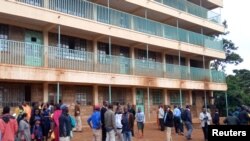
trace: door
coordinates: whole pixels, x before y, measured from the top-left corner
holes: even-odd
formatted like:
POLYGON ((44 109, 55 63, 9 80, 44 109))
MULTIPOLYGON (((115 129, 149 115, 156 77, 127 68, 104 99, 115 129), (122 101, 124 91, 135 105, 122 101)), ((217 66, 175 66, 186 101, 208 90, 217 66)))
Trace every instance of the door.
POLYGON ((140 106, 142 112, 144 112, 144 94, 142 89, 137 89, 136 94, 136 112, 140 106))
POLYGON ((0 88, 0 98, 1 104, 0 102, 0 107, 3 107, 4 105, 2 101, 3 101, 3 88, 0 88))
POLYGON ((28 30, 26 30, 25 33, 25 65, 34 66, 42 66, 43 59, 42 54, 43 56, 43 52, 42 43, 43 45, 42 33, 34 31, 28 30))

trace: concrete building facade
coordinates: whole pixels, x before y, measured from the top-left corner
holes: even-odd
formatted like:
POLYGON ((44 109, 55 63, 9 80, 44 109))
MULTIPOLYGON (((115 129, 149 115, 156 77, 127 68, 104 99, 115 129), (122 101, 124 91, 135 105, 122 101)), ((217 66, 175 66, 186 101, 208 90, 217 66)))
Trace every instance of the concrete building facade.
POLYGON ((83 119, 92 113, 92 105, 101 104, 103 100, 108 100, 114 104, 119 102, 123 105, 130 103, 142 108, 146 114, 147 121, 154 121, 159 104, 170 105, 191 105, 194 118, 201 111, 201 107, 213 101, 213 91, 227 91, 224 73, 210 69, 211 60, 226 58, 223 50, 222 41, 212 35, 224 33, 224 28, 220 22, 220 14, 214 13, 213 9, 222 7, 222 0, 87 0, 0 0, 0 107, 6 105, 16 106, 23 101, 56 102, 60 99, 65 103, 70 104, 80 101, 83 108, 83 119))

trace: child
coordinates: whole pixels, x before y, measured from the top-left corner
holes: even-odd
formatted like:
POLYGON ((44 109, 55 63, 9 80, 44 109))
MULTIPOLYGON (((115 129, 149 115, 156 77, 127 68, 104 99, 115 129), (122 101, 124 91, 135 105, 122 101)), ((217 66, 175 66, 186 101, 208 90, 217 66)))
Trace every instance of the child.
POLYGON ((35 124, 32 131, 32 139, 38 141, 42 141, 43 139, 43 134, 41 124, 41 119, 37 117, 35 120, 35 124))

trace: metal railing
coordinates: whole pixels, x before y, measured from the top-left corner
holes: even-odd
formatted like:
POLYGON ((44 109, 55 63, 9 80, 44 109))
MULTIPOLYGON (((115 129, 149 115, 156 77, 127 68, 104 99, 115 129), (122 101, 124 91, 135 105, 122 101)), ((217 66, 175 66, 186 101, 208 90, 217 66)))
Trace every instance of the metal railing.
POLYGON ((4 40, 0 39, 0 64, 10 64, 40 67, 45 67, 43 61, 48 59, 48 67, 51 68, 69 69, 74 70, 96 72, 110 73, 121 74, 133 75, 155 77, 164 77, 168 78, 188 80, 201 81, 209 81, 221 83, 225 83, 225 74, 222 72, 207 69, 190 67, 186 66, 182 66, 171 64, 165 64, 157 62, 150 60, 133 59, 121 56, 108 55, 104 54, 95 54, 91 52, 76 50, 69 49, 50 46, 46 46, 35 44, 8 40, 4 40), (48 52, 48 58, 45 58, 45 53, 46 49, 48 52), (132 65, 134 61, 134 68, 132 65))
POLYGON ((36 44, 13 41, 8 40, 4 40, 0 39, 0 62, 4 64, 27 65, 25 66, 43 66, 43 60, 44 54, 43 56, 44 51, 44 47, 42 45, 36 44))
POLYGON ((185 12, 191 14, 208 20, 216 23, 220 23, 220 21, 221 15, 205 8, 190 2, 186 0, 155 0, 155 1, 164 5, 169 6, 174 8, 185 12))
POLYGON ((67 14, 84 18, 96 21, 103 23, 112 25, 148 34, 175 40, 184 42, 188 43, 218 50, 223 51, 222 41, 205 35, 193 32, 172 26, 155 21, 127 13, 110 8, 100 5, 88 1, 82 0, 15 0, 17 1, 36 6, 42 7, 67 14))

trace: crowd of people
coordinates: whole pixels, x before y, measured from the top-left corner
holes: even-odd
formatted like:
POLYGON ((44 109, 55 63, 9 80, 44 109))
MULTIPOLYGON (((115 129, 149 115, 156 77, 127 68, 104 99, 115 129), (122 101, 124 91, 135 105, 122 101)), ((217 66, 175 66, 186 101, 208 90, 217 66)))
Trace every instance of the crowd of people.
MULTIPOLYGON (((43 104, 34 103, 31 107, 25 102, 16 108, 14 114, 10 114, 10 107, 7 106, 3 108, 2 114, 0 117, 0 141, 45 141, 49 140, 56 141, 70 141, 73 136, 73 131, 82 132, 82 126, 80 105, 79 101, 75 104, 74 115, 69 115, 69 105, 63 104, 61 102, 58 104, 49 104, 41 103, 43 104)), ((115 108, 107 101, 103 101, 103 106, 94 105, 92 113, 87 120, 88 125, 92 129, 94 141, 132 141, 132 137, 135 136, 134 129, 135 122, 136 123, 138 132, 138 138, 144 138, 144 131, 145 117, 144 113, 140 107, 136 109, 135 105, 122 106, 118 103, 115 108)), ((166 141, 172 141, 172 129, 174 128, 177 135, 185 136, 186 140, 191 140, 193 128, 192 115, 189 104, 185 108, 175 105, 173 111, 171 110, 171 106, 163 105, 165 106, 160 105, 157 114, 157 118, 160 130, 166 132, 166 141), (184 135, 184 125, 186 128, 186 132, 184 135)), ((223 123, 229 125, 247 125, 250 120, 249 109, 242 105, 233 112, 229 112, 229 114, 225 119, 223 123)), ((208 125, 214 124, 215 125, 220 125, 220 114, 217 108, 212 116, 210 110, 204 107, 199 116, 200 122, 204 136, 204 140, 207 141, 208 137, 208 125)))
POLYGON ((75 115, 73 116, 69 114, 69 105, 63 104, 62 103, 54 105, 55 104, 49 104, 41 103, 43 104, 33 103, 31 107, 24 101, 23 104, 17 107, 14 114, 10 114, 10 107, 7 106, 3 108, 2 116, 0 116, 0 141, 48 141, 49 139, 53 141, 69 141, 73 136, 73 131, 81 131, 82 129, 80 114, 79 102, 75 106, 75 115))

